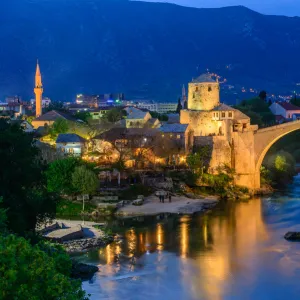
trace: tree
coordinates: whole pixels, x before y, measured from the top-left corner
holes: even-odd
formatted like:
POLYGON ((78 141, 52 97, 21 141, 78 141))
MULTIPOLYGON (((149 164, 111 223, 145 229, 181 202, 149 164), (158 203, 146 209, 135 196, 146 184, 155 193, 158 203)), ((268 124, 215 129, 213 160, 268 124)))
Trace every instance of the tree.
POLYGON ((178 101, 177 110, 176 108, 176 113, 178 113, 179 114, 182 109, 181 99, 179 97, 178 101))
POLYGON ((267 92, 263 90, 263 92, 262 90, 259 94, 259 98, 264 101, 266 101, 267 97, 267 92))
POLYGON ((188 155, 187 159, 186 160, 188 165, 190 169, 194 171, 194 173, 200 173, 200 175, 202 175, 204 171, 204 169, 207 165, 210 159, 211 155, 211 150, 212 150, 210 146, 201 146, 203 147, 199 147, 195 152, 195 153, 188 155))
POLYGON ((60 246, 56 246, 43 242, 33 246, 26 239, 12 235, 4 236, 0 235, 0 283, 1 299, 11 299, 54 300, 58 299, 73 300, 81 300, 88 299, 85 293, 82 289, 80 281, 70 279, 71 263, 70 259, 60 246))
POLYGON ((74 190, 80 194, 81 195, 88 194, 88 195, 92 194, 97 190, 99 183, 99 181, 97 177, 94 172, 89 169, 85 166, 81 165, 83 166, 79 166, 74 169, 74 173, 72 175, 72 183, 74 190))
POLYGON ((121 120, 122 119, 126 116, 126 111, 121 108, 117 107, 111 109, 105 114, 104 118, 106 118, 109 122, 114 123, 121 120))
POLYGON ((78 159, 71 157, 63 159, 57 160, 49 164, 48 168, 46 172, 47 183, 47 187, 49 192, 54 192, 60 194, 65 194, 69 195, 74 193, 74 189, 72 184, 70 180, 74 171, 76 167, 80 165, 80 161, 78 159))
POLYGON ((82 121, 87 123, 91 117, 90 113, 86 111, 80 111, 76 113, 75 116, 77 119, 82 120, 82 121))
POLYGON ((53 124, 50 129, 50 134, 52 138, 56 138, 59 134, 67 133, 69 129, 69 126, 68 121, 62 118, 58 118, 53 124))
POLYGON ((4 200, 0 205, 2 208, 7 209, 7 223, 9 229, 20 234, 24 234, 28 231, 34 231, 38 222, 42 222, 46 219, 54 217, 56 207, 57 199, 56 195, 46 191, 46 179, 43 173, 44 167, 40 161, 39 150, 34 146, 33 137, 25 133, 17 124, 11 125, 4 120, 0 120, 0 195, 4 200))

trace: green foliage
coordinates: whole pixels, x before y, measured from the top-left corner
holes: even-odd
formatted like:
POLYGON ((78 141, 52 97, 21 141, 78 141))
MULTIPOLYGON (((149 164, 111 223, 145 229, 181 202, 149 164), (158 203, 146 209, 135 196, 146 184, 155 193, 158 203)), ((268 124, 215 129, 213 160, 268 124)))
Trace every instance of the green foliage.
POLYGON ((203 146, 197 148, 195 153, 188 155, 186 161, 190 169, 194 171, 195 173, 199 173, 202 174, 207 166, 211 157, 211 152, 212 150, 210 146, 203 146))
POLYGON ((113 108, 108 111, 107 112, 104 117, 108 122, 113 123, 114 123, 121 120, 122 119, 126 116, 126 111, 119 107, 114 107, 116 108, 113 108))
POLYGON ((0 119, 0 195, 3 199, 2 208, 7 209, 7 224, 9 229, 20 234, 25 234, 26 231, 34 231, 38 222, 42 222, 43 220, 54 217, 57 198, 54 194, 49 194, 45 188, 46 182, 43 172, 44 167, 39 160, 39 151, 34 145, 32 136, 27 134, 17 125, 11 125, 0 119))
POLYGON ((61 247, 55 246, 48 243, 40 243, 34 246, 24 239, 14 235, 0 236, 0 299, 11 299, 54 300, 58 299, 73 300, 80 300, 87 299, 85 292, 82 290, 80 281, 72 280, 69 278, 71 269, 71 263, 70 259, 62 249, 61 247))
POLYGON ((156 118, 160 121, 168 121, 168 116, 165 114, 161 114, 157 112, 154 112, 150 111, 151 116, 152 118, 156 118))
POLYGON ((234 192, 234 178, 235 170, 226 165, 225 165, 218 167, 217 174, 210 174, 204 173, 201 178, 201 181, 206 184, 211 188, 212 188, 215 193, 221 195, 221 197, 227 197, 227 193, 230 191, 234 192))
POLYGON ((263 166, 261 166, 260 172, 261 184, 264 185, 270 185, 272 183, 270 171, 265 167, 263 166))
POLYGON ((278 153, 270 155, 268 155, 264 161, 264 166, 268 171, 269 169, 270 179, 273 185, 282 185, 287 183, 290 182, 295 174, 295 160, 291 154, 285 151, 279 151, 278 153))
MULTIPOLYGON (((55 214, 59 217, 66 216, 80 216, 82 212, 82 203, 80 202, 75 202, 67 200, 62 199, 59 203, 57 207, 57 214, 55 214)), ((85 212, 88 213, 92 213, 97 207, 94 205, 87 202, 85 202, 85 212)))
POLYGON ((89 112, 81 111, 79 113, 78 111, 75 115, 76 119, 82 120, 83 121, 87 123, 90 120, 91 116, 89 112))
POLYGON ((275 117, 271 112, 269 108, 269 104, 266 102, 266 98, 263 98, 266 96, 264 91, 262 91, 258 97, 247 100, 243 100, 240 105, 236 106, 237 109, 241 111, 245 114, 250 117, 252 125, 253 124, 255 124, 261 126, 259 127, 264 126, 271 125, 275 124, 275 117))
POLYGON ((99 183, 99 181, 97 177, 94 172, 87 168, 87 167, 83 165, 81 166, 76 166, 72 175, 72 185, 75 191, 81 195, 86 194, 93 194, 97 190, 99 183))
POLYGON ((56 137, 60 134, 67 133, 69 129, 69 126, 68 121, 62 118, 60 118, 56 120, 50 128, 49 131, 50 135, 52 139, 56 139, 56 137))
POLYGON ((48 168, 46 172, 47 182, 47 187, 49 192, 55 192, 59 194, 65 194, 69 195, 74 193, 74 189, 71 180, 72 175, 76 167, 80 165, 80 160, 72 157, 63 159, 57 160, 49 164, 48 168))

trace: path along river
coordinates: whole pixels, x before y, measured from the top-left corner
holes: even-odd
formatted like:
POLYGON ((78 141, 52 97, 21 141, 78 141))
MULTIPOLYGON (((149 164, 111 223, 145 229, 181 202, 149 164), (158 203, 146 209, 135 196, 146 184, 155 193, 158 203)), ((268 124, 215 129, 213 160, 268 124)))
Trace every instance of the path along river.
POLYGON ((233 300, 300 299, 300 243, 287 242, 283 237, 287 231, 300 231, 300 175, 284 193, 265 198, 258 198, 242 203, 229 202, 221 204, 209 214, 194 216, 174 216, 164 217, 160 220, 156 217, 126 221, 123 242, 119 244, 112 244, 103 249, 91 252, 81 257, 84 262, 97 264, 100 270, 91 281, 82 282, 84 289, 91 294, 91 299, 136 300, 176 299, 233 300))

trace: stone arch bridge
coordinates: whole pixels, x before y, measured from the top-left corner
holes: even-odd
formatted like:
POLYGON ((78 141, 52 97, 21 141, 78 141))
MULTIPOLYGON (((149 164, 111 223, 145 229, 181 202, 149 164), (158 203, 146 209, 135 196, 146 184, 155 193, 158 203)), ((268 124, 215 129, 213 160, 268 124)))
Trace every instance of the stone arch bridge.
POLYGON ((234 145, 234 165, 236 172, 236 184, 247 187, 252 190, 256 190, 260 188, 260 168, 265 156, 272 145, 282 137, 292 132, 300 129, 300 120, 290 122, 262 129, 255 130, 251 132, 238 133, 233 137, 234 145))

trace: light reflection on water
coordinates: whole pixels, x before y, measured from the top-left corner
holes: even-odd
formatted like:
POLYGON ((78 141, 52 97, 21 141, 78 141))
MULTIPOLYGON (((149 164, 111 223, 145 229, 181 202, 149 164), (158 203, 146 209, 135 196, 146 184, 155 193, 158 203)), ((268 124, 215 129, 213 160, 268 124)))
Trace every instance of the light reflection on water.
POLYGON ((157 221, 151 220, 141 224, 127 230, 123 242, 118 244, 112 244, 103 249, 89 253, 83 260, 99 265, 100 271, 91 281, 82 283, 85 289, 92 294, 91 299, 192 299, 218 300, 237 299, 299 299, 300 285, 300 243, 289 243, 283 239, 283 235, 290 230, 300 230, 300 179, 296 178, 295 184, 283 195, 262 200, 258 198, 248 202, 224 204, 210 214, 202 216, 187 216, 171 217, 157 221))

